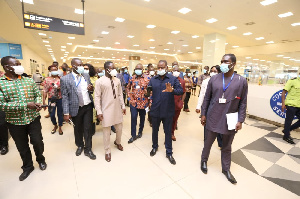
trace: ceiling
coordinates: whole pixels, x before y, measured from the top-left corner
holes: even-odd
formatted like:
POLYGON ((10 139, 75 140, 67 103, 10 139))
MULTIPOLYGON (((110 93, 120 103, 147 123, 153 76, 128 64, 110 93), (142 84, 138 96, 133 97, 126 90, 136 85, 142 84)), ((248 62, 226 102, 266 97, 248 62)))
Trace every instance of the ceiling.
MULTIPOLYGON (((49 64, 53 61, 43 40, 48 40, 56 60, 61 63, 65 58, 67 63, 71 57, 82 57, 94 64, 101 66, 105 60, 111 59, 119 65, 126 65, 130 55, 140 55, 142 64, 146 64, 150 62, 155 63, 160 59, 165 59, 169 62, 179 60, 185 65, 193 65, 202 61, 202 54, 204 35, 212 33, 225 34, 227 43, 226 52, 234 52, 242 63, 247 62, 263 62, 267 65, 276 60, 283 60, 288 66, 300 66, 300 60, 300 49, 300 26, 291 26, 292 23, 300 22, 300 0, 280 0, 276 3, 266 6, 262 6, 259 0, 178 0, 152 0, 148 2, 141 0, 86 0, 85 7, 85 36, 61 33, 24 29, 22 23, 22 10, 20 0, 0 0, 1 4, 7 4, 19 20, 16 30, 0 34, 1 39, 12 42, 17 42, 26 44, 33 50, 41 55, 49 64), (177 11, 184 7, 191 8, 191 12, 184 15, 177 11), (291 12, 295 15, 279 19, 278 14, 291 12), (205 21, 213 17, 219 21, 210 24, 205 21), (123 23, 114 21, 117 16, 126 19, 123 23), (148 24, 157 25, 154 29, 145 28, 148 24), (65 52, 61 50, 61 46, 66 46, 66 51, 70 53, 65 56, 65 52), (231 26, 237 26, 236 30, 226 30, 231 26), (170 34, 174 30, 179 30, 179 34, 170 34), (110 34, 104 35, 100 33, 105 30, 110 34), (265 39, 257 41, 256 37, 264 37, 265 39), (244 34, 251 31, 252 35, 244 36, 244 34), (267 41, 274 41, 274 44, 266 44, 267 41), (283 55, 290 58, 277 57, 277 55, 283 55), (74 40, 68 39, 69 36, 75 36, 74 40), (41 36, 37 33, 45 33, 47 36, 41 36), (254 25, 245 25, 250 22, 254 22, 254 25), (127 38, 131 34, 135 38, 127 38), (198 38, 191 37, 198 34, 198 38), (235 49, 231 46, 240 46, 235 49), (148 41, 152 38, 156 41, 148 41), (260 52, 254 49, 262 49, 260 52), (289 49, 291 45, 295 46, 289 49), (99 42, 92 41, 99 40, 99 42)), ((25 10, 42 15, 77 21, 82 21, 82 16, 74 13, 75 8, 82 9, 81 0, 34 0, 34 5, 25 4, 25 10)))

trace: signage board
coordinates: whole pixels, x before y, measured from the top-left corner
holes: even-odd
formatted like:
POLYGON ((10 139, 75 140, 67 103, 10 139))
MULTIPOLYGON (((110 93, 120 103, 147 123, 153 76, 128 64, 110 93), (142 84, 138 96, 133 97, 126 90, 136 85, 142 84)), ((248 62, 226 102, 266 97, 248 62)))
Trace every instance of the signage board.
POLYGON ((18 59, 23 59, 22 51, 22 47, 21 44, 2 43, 0 43, 0 58, 7 56, 12 56, 17 58, 18 59))
MULTIPOLYGON (((278 115, 280 117, 285 119, 286 117, 286 110, 282 111, 282 101, 281 99, 282 95, 282 91, 284 90, 280 90, 273 94, 273 95, 270 100, 270 105, 274 113, 278 115)), ((296 115, 294 119, 297 119, 296 115)))

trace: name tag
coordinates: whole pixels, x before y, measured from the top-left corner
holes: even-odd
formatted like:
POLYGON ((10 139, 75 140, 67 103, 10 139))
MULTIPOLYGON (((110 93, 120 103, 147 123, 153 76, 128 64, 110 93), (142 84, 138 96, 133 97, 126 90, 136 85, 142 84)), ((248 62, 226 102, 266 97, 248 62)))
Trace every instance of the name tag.
POLYGON ((137 84, 136 89, 140 89, 140 86, 138 85, 137 84))
POLYGON ((221 104, 225 104, 226 103, 226 99, 224 98, 219 98, 219 103, 221 104))

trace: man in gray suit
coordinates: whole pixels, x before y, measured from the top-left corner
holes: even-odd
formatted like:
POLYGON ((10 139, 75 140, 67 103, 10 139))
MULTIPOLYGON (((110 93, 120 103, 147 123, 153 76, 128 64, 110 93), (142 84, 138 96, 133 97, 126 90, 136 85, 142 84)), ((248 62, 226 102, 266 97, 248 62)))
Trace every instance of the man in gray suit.
POLYGON ((64 115, 64 119, 67 123, 71 118, 75 126, 74 127, 75 143, 77 147, 76 156, 80 156, 84 148, 84 154, 90 158, 90 159, 95 160, 96 158, 92 151, 92 134, 90 130, 93 120, 93 99, 91 93, 94 89, 90 81, 90 78, 88 74, 84 74, 84 69, 82 61, 78 58, 74 58, 71 62, 72 68, 72 72, 65 76, 61 77, 61 86, 63 109, 64 115), (84 142, 82 141, 84 137, 84 142))

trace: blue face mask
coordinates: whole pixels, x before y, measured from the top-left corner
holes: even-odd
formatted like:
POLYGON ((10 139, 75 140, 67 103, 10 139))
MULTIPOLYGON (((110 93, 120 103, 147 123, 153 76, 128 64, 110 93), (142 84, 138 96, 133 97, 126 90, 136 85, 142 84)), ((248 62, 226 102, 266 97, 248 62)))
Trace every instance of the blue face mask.
POLYGON ((57 76, 58 75, 58 71, 51 71, 51 76, 57 76))
POLYGON ((230 69, 229 68, 229 64, 224 64, 223 62, 220 66, 220 71, 221 69, 222 73, 227 73, 230 69))
POLYGON ((206 74, 207 72, 207 70, 205 69, 203 69, 203 73, 206 74))
POLYGON ((183 72, 183 76, 187 75, 185 74, 187 73, 183 72))
POLYGON ((129 71, 126 69, 123 71, 126 73, 129 71))
POLYGON ((142 70, 138 69, 136 69, 135 72, 135 74, 139 76, 142 75, 142 70))
POLYGON ((85 75, 86 74, 89 74, 89 70, 84 70, 85 75))
POLYGON ((84 67, 82 66, 78 66, 76 71, 80 74, 84 73, 84 67))
POLYGON ((100 77, 104 76, 104 73, 102 72, 100 73, 98 73, 99 78, 100 77))

